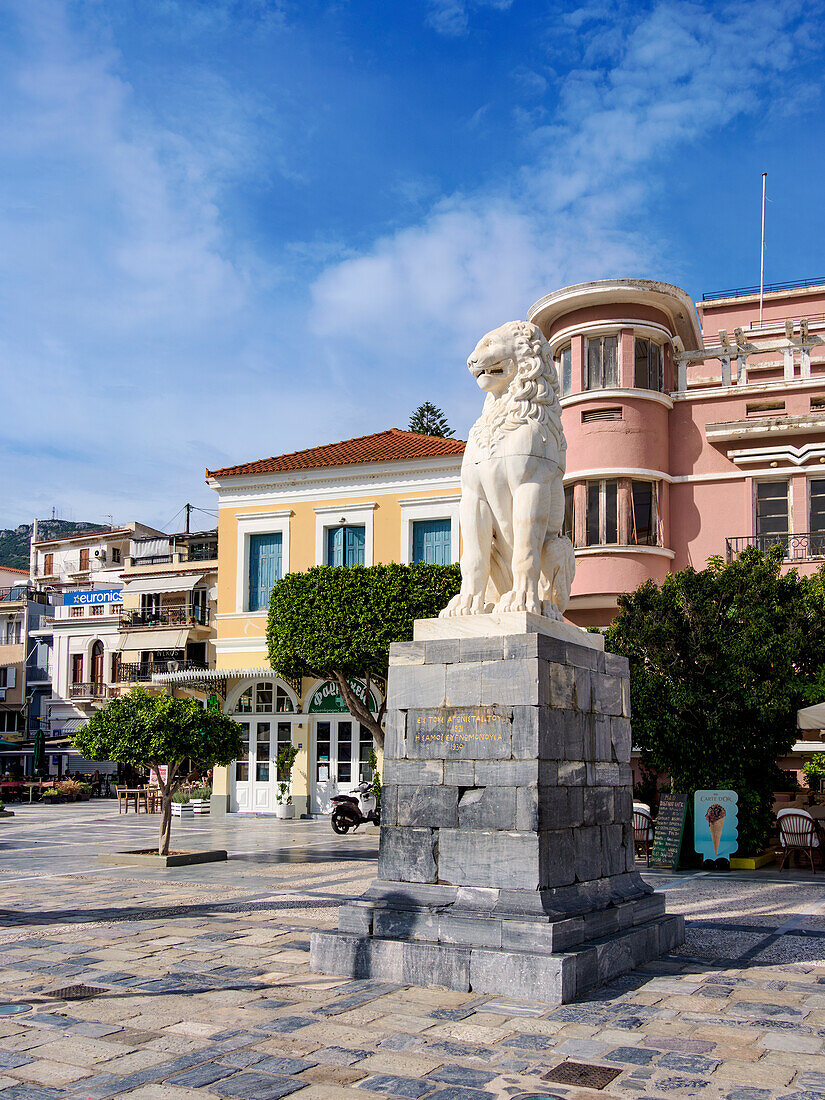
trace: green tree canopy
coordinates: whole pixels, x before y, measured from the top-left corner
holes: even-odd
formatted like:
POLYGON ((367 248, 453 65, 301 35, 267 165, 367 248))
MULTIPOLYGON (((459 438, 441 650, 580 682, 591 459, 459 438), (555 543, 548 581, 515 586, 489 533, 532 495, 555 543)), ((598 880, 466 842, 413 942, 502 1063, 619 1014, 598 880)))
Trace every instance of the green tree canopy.
POLYGON ((152 696, 142 689, 138 688, 116 699, 95 714, 75 736, 73 742, 76 751, 88 759, 113 760, 139 767, 156 769, 161 797, 159 855, 168 854, 171 825, 171 797, 184 782, 214 765, 227 765, 243 754, 244 748, 239 725, 225 715, 205 710, 197 700, 175 698, 168 695, 152 696), (185 769, 187 760, 195 766, 189 774, 185 769), (159 769, 165 765, 168 771, 164 779, 159 769))
POLYGON ((417 407, 411 415, 408 426, 409 431, 427 435, 449 438, 454 436, 454 432, 450 427, 446 416, 440 408, 429 402, 425 402, 417 407))
POLYGON ((780 549, 763 555, 751 547, 728 565, 715 558, 703 571, 689 569, 667 576, 660 588, 650 580, 631 594, 619 597, 619 613, 606 634, 606 648, 630 659, 633 736, 644 764, 671 775, 674 790, 691 795, 697 789, 734 789, 740 794, 740 852, 760 850, 766 844, 771 821, 772 794, 778 778, 777 759, 789 752, 796 737, 796 712, 825 662, 825 627, 821 582, 799 577, 795 570, 782 574, 780 549))
POLYGON ((434 617, 460 588, 460 570, 457 565, 443 566, 418 564, 410 566, 393 564, 368 567, 315 567, 301 573, 289 573, 273 588, 267 628, 268 652, 271 667, 284 677, 314 677, 334 680, 351 715, 370 730, 377 745, 383 747, 384 702, 375 716, 353 691, 349 681, 356 678, 366 680, 368 698, 372 679, 387 680, 389 649, 391 642, 412 640, 414 619, 434 617))

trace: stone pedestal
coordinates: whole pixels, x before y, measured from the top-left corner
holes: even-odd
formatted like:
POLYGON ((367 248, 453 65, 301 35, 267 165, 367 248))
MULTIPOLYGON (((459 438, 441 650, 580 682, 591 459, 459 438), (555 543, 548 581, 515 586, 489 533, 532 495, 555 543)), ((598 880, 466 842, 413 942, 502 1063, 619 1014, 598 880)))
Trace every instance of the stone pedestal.
POLYGON ((684 941, 683 918, 665 915, 665 898, 652 892, 634 868, 628 672, 626 659, 604 653, 602 637, 572 632, 568 624, 513 622, 524 633, 503 633, 508 624, 491 624, 498 633, 482 636, 461 628, 462 620, 430 620, 416 631, 427 639, 391 647, 378 877, 363 897, 341 907, 338 931, 312 934, 311 969, 320 972, 563 1003, 674 948, 684 941))

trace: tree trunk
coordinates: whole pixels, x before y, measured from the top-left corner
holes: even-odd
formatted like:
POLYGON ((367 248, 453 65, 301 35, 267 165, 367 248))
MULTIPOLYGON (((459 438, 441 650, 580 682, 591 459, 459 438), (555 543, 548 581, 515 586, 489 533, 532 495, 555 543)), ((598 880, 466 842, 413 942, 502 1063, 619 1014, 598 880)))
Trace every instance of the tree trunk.
MULTIPOLYGON (((383 751, 384 739, 383 720, 386 708, 386 699, 383 700, 377 715, 373 715, 368 704, 364 705, 350 686, 345 677, 337 672, 332 673, 342 698, 348 710, 356 720, 370 730, 374 741, 377 747, 383 751)), ((368 675, 366 679, 367 699, 370 699, 370 679, 368 675)))
POLYGON ((168 791, 162 793, 161 800, 160 822, 159 829, 159 849, 158 854, 162 856, 167 855, 169 851, 171 828, 171 806, 172 802, 171 795, 168 791))

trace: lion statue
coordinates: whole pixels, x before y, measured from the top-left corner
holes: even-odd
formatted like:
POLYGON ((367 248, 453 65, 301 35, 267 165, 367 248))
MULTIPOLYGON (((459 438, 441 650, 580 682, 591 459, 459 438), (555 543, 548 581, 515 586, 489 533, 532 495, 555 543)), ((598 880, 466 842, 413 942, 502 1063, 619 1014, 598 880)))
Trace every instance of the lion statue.
POLYGON ((568 605, 575 567, 572 542, 561 533, 564 517, 564 475, 566 444, 561 425, 558 381, 549 345, 537 325, 515 320, 495 329, 481 339, 468 360, 468 368, 486 395, 483 411, 471 430, 462 463, 460 521, 463 540, 461 589, 441 613, 442 617, 498 612, 525 611, 559 620, 568 605))

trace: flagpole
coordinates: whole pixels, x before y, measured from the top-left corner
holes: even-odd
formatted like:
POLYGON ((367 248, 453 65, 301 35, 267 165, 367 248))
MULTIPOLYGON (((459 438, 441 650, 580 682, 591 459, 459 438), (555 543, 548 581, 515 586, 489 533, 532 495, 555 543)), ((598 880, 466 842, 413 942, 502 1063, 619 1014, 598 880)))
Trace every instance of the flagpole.
POLYGON ((767 172, 762 172, 762 219, 761 242, 760 286, 759 324, 762 325, 763 321, 764 276, 765 231, 766 186, 767 172))

